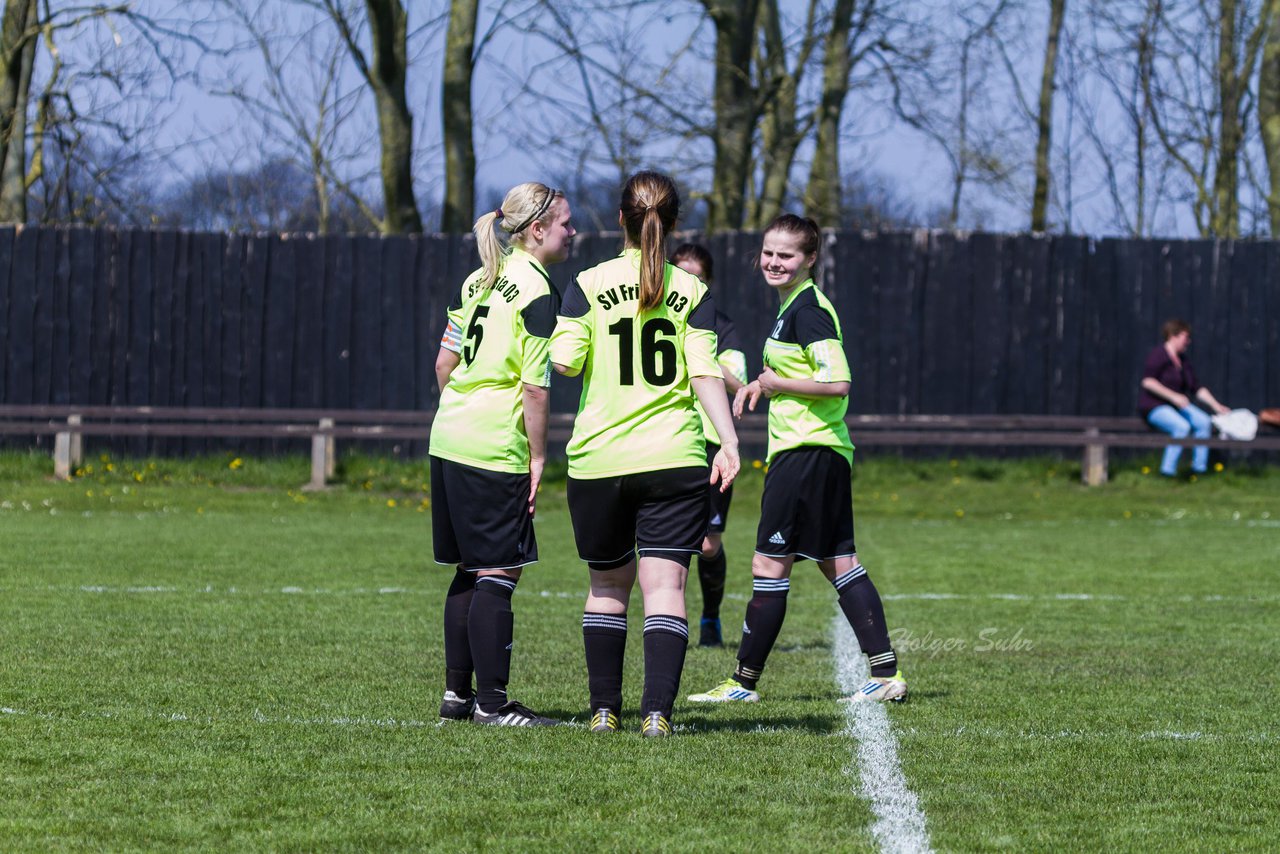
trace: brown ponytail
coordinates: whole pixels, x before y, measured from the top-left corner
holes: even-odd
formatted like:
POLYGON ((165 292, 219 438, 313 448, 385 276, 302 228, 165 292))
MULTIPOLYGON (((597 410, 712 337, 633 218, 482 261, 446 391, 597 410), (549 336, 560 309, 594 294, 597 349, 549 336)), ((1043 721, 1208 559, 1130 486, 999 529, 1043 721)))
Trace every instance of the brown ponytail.
POLYGON ((671 178, 652 171, 643 171, 632 176, 624 186, 620 206, 627 245, 639 248, 641 257, 640 282, 640 310, 646 310, 658 306, 662 302, 665 271, 664 243, 667 233, 673 229, 679 212, 679 195, 671 178))

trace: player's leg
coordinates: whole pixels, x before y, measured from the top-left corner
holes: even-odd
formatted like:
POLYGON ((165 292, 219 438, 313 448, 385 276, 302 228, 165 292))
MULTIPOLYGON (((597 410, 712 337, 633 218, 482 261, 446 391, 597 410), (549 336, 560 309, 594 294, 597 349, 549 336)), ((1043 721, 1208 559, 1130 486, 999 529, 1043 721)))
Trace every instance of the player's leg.
POLYGON ((707 469, 699 466, 654 472, 634 476, 628 485, 637 502, 636 540, 639 557, 639 582, 644 598, 645 614, 644 635, 645 679, 641 708, 644 719, 642 733, 646 736, 670 735, 672 712, 678 691, 688 645, 688 623, 685 602, 685 588, 690 560, 699 552, 707 527, 709 510, 706 498, 707 469))
POLYGON ((586 479, 569 478, 567 496, 579 556, 589 564, 590 588, 584 608, 582 626, 592 718, 591 729, 597 732, 612 732, 619 728, 623 700, 622 687, 629 598, 636 577, 634 508, 624 498, 621 478, 586 479))
POLYGON ((906 701, 907 689, 888 631, 881 598, 856 554, 820 561, 818 565, 823 574, 835 587, 842 612, 857 637, 861 651, 867 656, 872 678, 848 700, 906 701))
MULTIPOLYGON (((727 567, 727 560, 723 547, 723 534, 732 497, 732 487, 721 493, 719 483, 708 487, 709 510, 710 514, 707 531, 697 561, 697 572, 702 598, 702 610, 700 620, 699 647, 718 647, 723 645, 720 610, 724 595, 727 567)), ((708 442, 707 449, 709 466, 720 446, 708 442)))
POLYGON ((524 566, 537 561, 537 546, 532 519, 527 510, 529 475, 484 470, 449 461, 442 461, 455 533, 464 568, 474 573, 475 581, 466 620, 466 631, 476 683, 476 706, 471 718, 479 723, 513 726, 539 726, 557 723, 510 699, 508 692, 514 636, 512 598, 524 566))
POLYGON ((433 557, 436 562, 455 566, 455 573, 446 594, 443 613, 443 631, 445 666, 445 690, 440 709, 440 718, 448 720, 470 720, 475 708, 475 694, 472 686, 473 668, 467 625, 475 584, 475 576, 461 566, 462 556, 454 530, 444 460, 431 456, 430 467, 432 510, 433 557))

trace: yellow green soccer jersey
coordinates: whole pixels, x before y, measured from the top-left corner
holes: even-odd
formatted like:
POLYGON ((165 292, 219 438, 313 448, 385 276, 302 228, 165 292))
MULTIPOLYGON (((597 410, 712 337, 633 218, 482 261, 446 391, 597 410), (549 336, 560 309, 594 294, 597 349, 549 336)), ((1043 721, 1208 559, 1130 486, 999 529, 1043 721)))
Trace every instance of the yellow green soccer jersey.
POLYGON ((567 447, 571 477, 589 479, 706 464, 704 440, 689 381, 690 377, 722 375, 716 361, 715 308, 703 282, 670 264, 665 265, 663 299, 656 308, 639 312, 639 251, 630 248, 617 257, 584 271, 567 291, 551 343, 552 361, 582 372, 583 390, 571 440, 567 447))
MULTIPOLYGON (((848 382, 851 376, 843 348, 843 340, 837 315, 830 301, 808 280, 791 293, 780 309, 764 349, 764 364, 782 378, 815 380, 821 382, 848 382)), ((832 447, 852 462, 853 447, 844 419, 847 409, 847 397, 812 398, 777 394, 769 400, 768 419, 769 428, 768 461, 784 450, 806 446, 832 447)))
POLYGON ((483 287, 481 269, 469 276, 449 307, 447 327, 440 345, 462 357, 441 394, 430 437, 430 455, 492 471, 519 473, 528 471, 529 451, 523 411, 523 385, 550 386, 549 338, 554 326, 558 299, 544 268, 529 254, 514 246, 494 284, 483 287))
MULTIPOLYGON (((717 309, 715 317, 715 329, 717 341, 717 362, 743 385, 747 384, 746 361, 733 322, 725 313, 717 309)), ((701 419, 704 435, 708 442, 718 445, 720 441, 717 431, 695 395, 694 402, 701 419)))

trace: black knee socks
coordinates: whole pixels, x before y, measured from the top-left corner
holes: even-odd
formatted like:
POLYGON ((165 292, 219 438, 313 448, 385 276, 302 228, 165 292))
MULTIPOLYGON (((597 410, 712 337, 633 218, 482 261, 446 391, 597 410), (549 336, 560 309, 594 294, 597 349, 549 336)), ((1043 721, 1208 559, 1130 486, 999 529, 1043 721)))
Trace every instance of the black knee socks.
POLYGON ((782 626, 786 611, 790 579, 753 578, 753 595, 748 604, 738 656, 739 664, 733 677, 746 688, 754 689, 782 626))
POLYGON ((511 599, 517 584, 516 580, 500 576, 483 576, 477 580, 468 621, 471 655, 475 667, 478 706, 487 714, 495 711, 506 702, 512 650, 514 618, 511 606, 511 599))
POLYGON ((702 619, 718 619, 724 594, 727 563, 723 546, 714 558, 698 557, 698 574, 703 600, 702 619))
POLYGON ((458 568, 447 593, 444 610, 444 646, 446 670, 445 688, 464 699, 473 695, 472 682, 473 664, 467 627, 469 613, 475 589, 475 575, 458 568))
POLYGON ((611 614, 584 612, 582 624, 588 676, 591 709, 609 708, 616 713, 622 710, 622 696, 623 667, 627 633, 627 620, 625 614, 611 614))
POLYGON ((896 656, 891 645, 881 600, 877 590, 862 566, 858 565, 834 579, 833 583, 838 593, 840 606, 846 618, 856 635, 862 652, 868 656, 872 676, 880 677, 893 676, 898 668, 896 656))
POLYGON ((657 711, 670 720, 677 695, 688 643, 688 624, 685 618, 668 615, 646 616, 644 628, 644 644, 645 678, 641 704, 642 716, 657 711))

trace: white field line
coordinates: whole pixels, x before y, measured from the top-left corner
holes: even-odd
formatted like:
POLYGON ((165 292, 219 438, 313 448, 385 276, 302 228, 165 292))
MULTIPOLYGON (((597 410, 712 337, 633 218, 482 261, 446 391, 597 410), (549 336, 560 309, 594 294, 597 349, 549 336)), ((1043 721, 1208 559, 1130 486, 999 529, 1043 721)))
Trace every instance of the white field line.
MULTIPOLYGON (((242 596, 246 597, 283 595, 290 596, 440 596, 442 591, 435 588, 410 588, 397 586, 336 589, 332 588, 306 588, 294 585, 265 588, 205 585, 188 587, 161 585, 86 585, 72 587, 49 585, 29 588, 17 585, 0 585, 0 591, 15 591, 27 589, 40 589, 50 592, 77 592, 93 594, 139 595, 158 594, 242 596)), ((1044 594, 919 592, 920 593, 882 594, 882 599, 889 601, 1010 601, 1033 602, 1073 601, 1121 602, 1134 601, 1135 597, 1121 595, 1065 592, 1044 594)), ((1144 602, 1157 600, 1180 603, 1246 602, 1263 603, 1280 601, 1280 595, 1212 595, 1143 596, 1139 599, 1144 602)), ((587 590, 575 591, 553 591, 519 587, 516 592, 543 598, 581 600, 585 598, 587 590)), ((727 593, 726 600, 747 601, 750 597, 744 594, 727 593)), ((803 598, 830 598, 828 591, 803 598)), ((793 591, 791 601, 799 598, 793 591)))
MULTIPOLYGON (((845 709, 846 732, 857 741, 856 760, 862 794, 870 803, 876 819, 870 830, 880 850, 887 852, 926 852, 932 851, 923 813, 916 795, 908 786, 897 755, 897 743, 885 705, 873 702, 847 704, 845 709)), ((852 694, 867 680, 869 672, 854 635, 843 615, 838 612, 833 623, 834 645, 837 683, 844 694, 852 694)))

